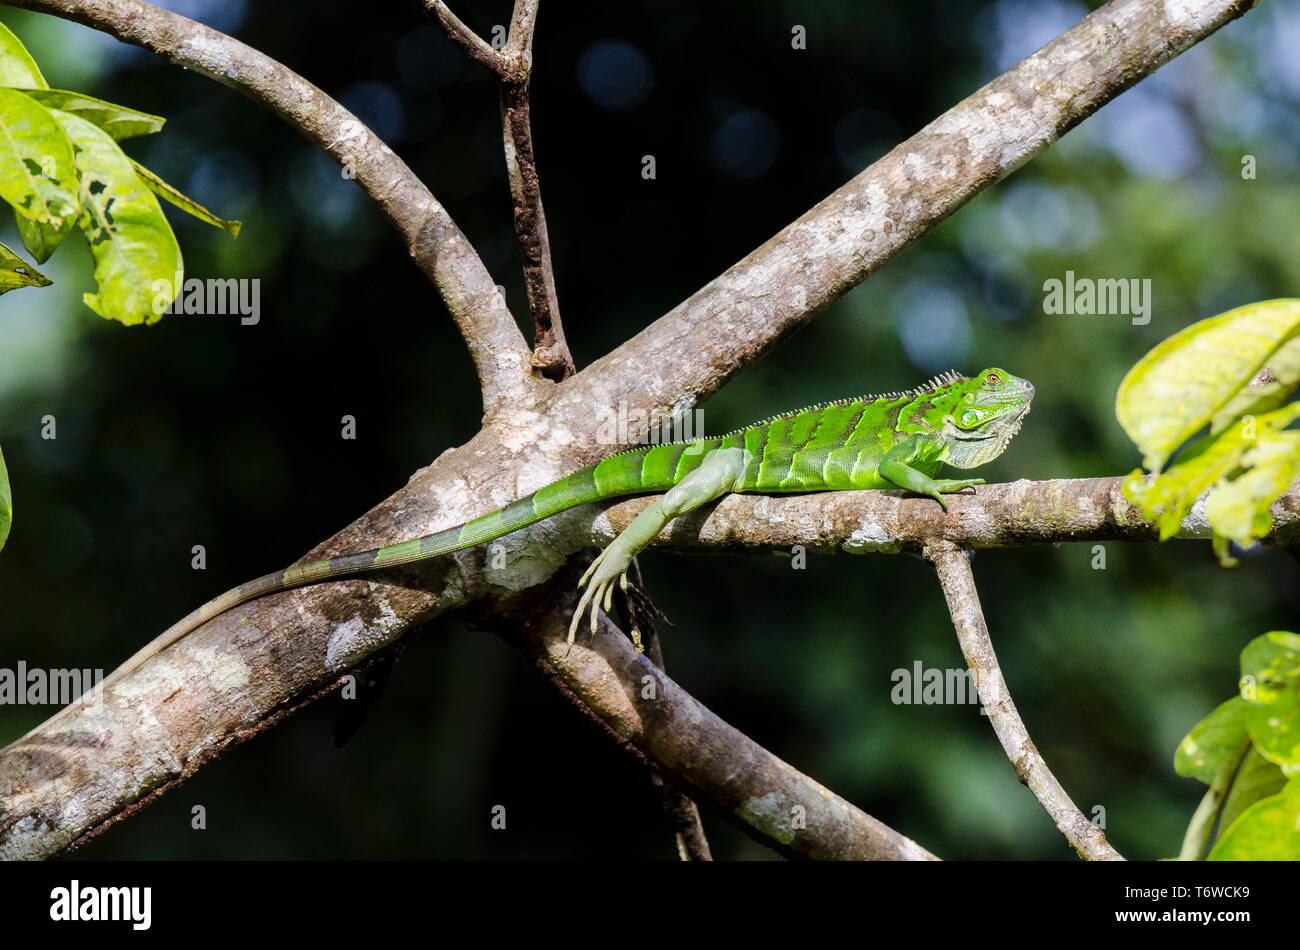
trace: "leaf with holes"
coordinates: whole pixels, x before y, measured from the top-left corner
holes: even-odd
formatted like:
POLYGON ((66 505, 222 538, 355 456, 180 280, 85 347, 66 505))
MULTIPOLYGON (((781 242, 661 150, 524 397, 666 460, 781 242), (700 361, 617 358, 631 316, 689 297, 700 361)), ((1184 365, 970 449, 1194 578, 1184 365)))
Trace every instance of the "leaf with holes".
POLYGON ((0 295, 25 286, 34 286, 38 287, 49 286, 52 282, 10 248, 0 242, 0 295))
POLYGON ((0 89, 0 196, 13 206, 24 243, 39 263, 44 261, 70 232, 79 214, 78 181, 69 137, 50 111, 22 92, 12 89, 0 89))
POLYGON ((75 146, 77 167, 80 177, 83 213, 78 222, 87 236, 94 257, 98 293, 84 295, 85 303, 100 315, 130 325, 155 323, 162 316, 183 281, 181 253, 177 241, 153 193, 139 180, 131 161, 104 131, 73 114, 53 111, 75 146))

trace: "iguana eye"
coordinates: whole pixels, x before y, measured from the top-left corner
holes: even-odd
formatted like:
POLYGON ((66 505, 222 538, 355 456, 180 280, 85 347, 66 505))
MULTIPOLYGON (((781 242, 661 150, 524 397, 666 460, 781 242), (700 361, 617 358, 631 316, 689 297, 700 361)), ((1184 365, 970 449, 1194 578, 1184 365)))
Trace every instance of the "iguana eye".
POLYGON ((1000 376, 996 373, 991 372, 985 375, 985 382, 990 386, 996 386, 1001 380, 1000 376))
POLYGON ((969 428, 975 426, 979 421, 982 414, 975 410, 969 410, 964 412, 961 418, 961 422, 963 426, 969 428))

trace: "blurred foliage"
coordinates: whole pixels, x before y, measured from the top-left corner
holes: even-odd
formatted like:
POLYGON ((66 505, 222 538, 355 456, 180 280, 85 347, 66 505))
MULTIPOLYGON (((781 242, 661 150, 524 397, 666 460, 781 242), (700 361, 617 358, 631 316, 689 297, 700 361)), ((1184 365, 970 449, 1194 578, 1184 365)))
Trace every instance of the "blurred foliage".
MULTIPOLYGON (((176 315, 140 332, 97 320, 81 306, 90 260, 60 253, 47 269, 56 286, 0 300, 0 436, 23 513, 0 562, 0 665, 111 667, 192 606, 249 577, 283 566, 398 487, 421 465, 474 434, 481 419, 472 369, 450 319, 385 223, 325 156, 235 93, 81 27, 5 9, 0 17, 23 37, 52 83, 168 117, 167 135, 144 140, 138 158, 201 202, 245 221, 239 242, 172 214, 191 275, 261 278, 262 320, 176 315), (207 545, 208 570, 190 570, 190 547, 207 545), (339 439, 342 414, 357 416, 358 440, 339 439), (57 417, 57 440, 40 438, 43 417, 57 417)), ((1253 300, 1296 295, 1300 280, 1297 12, 1271 3, 1182 55, 968 206, 730 385, 704 407, 711 432, 826 398, 909 386, 941 370, 999 364, 1037 384, 1036 409, 1011 449, 988 468, 989 480, 1107 475, 1129 471, 1138 460, 1112 411, 1119 379, 1156 342, 1198 319, 1253 300), (1065 274, 1152 279, 1152 320, 1044 314, 1042 285, 1065 274)), ((851 0, 663 3, 543 4, 535 53, 533 121, 566 332, 581 367, 643 328, 910 133, 1078 19, 1075 3, 851 0), (808 49, 790 49, 791 25, 807 26, 808 49), (658 178, 640 178, 643 155, 656 155, 658 178)), ((442 622, 408 648, 366 726, 340 750, 329 741, 338 702, 323 702, 241 747, 82 851, 87 857, 674 857, 648 778, 498 641, 442 622), (192 805, 206 805, 209 831, 190 831, 192 805), (489 830, 495 804, 508 807, 509 832, 489 830)), ((650 593, 676 625, 663 628, 668 672, 724 718, 821 782, 946 858, 1074 858, 1006 760, 978 706, 893 705, 892 670, 963 665, 936 580, 926 564, 910 557, 816 558, 796 573, 787 558, 645 556, 650 593)), ((1011 691, 1036 743, 1076 802, 1133 859, 1173 856, 1202 789, 1170 768, 1171 749, 1233 684, 1235 659, 1256 631, 1291 627, 1300 596, 1296 563, 1254 548, 1238 573, 1221 571, 1205 544, 1062 546, 985 552, 975 560, 983 601, 1011 691)), ((283 60, 356 111, 431 185, 524 315, 493 82, 406 4, 356 9, 324 0, 306 25, 297 5, 189 0, 169 4, 283 60)), ((706 811, 716 856, 771 856, 706 811)), ((509 16, 509 0, 456 8, 483 36, 509 16)), ((0 739, 20 735, 50 710, 0 706, 0 739)))

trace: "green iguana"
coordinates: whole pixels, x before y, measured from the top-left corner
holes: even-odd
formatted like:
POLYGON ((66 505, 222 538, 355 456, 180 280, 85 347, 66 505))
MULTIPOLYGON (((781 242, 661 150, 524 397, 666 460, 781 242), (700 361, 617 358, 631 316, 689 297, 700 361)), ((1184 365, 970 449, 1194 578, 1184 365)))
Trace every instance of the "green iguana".
POLYGON ((972 380, 951 371, 909 391, 836 401, 779 415, 723 436, 637 448, 617 453, 564 477, 500 509, 451 528, 390 546, 299 565, 244 583, 196 609, 130 658, 100 685, 105 689, 209 620, 251 599, 313 583, 386 569, 459 551, 504 536, 579 505, 636 494, 663 492, 593 562, 578 584, 585 587, 567 637, 571 645, 588 604, 594 634, 600 609, 609 610, 616 581, 625 588, 629 563, 672 519, 733 492, 802 493, 827 490, 901 488, 932 497, 947 509, 942 495, 983 483, 983 479, 934 479, 943 462, 960 469, 972 469, 1000 455, 1021 426, 1034 394, 1032 383, 991 367, 972 380))

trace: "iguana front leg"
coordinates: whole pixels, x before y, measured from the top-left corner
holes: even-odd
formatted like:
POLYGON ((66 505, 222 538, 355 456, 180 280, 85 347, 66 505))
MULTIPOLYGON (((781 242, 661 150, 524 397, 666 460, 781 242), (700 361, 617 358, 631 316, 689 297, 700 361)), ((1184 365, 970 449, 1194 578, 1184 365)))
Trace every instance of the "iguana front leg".
POLYGON ((579 582, 579 588, 587 584, 572 618, 568 639, 571 645, 584 612, 590 601, 590 626, 593 636, 597 629, 599 610, 610 610, 615 580, 625 591, 627 587, 626 572, 633 558, 654 539, 670 520, 739 489, 750 454, 745 449, 735 448, 710 450, 698 467, 638 515, 592 563, 579 582))
POLYGON ((923 448, 915 436, 893 446, 882 459, 877 468, 877 473, 883 478, 905 489, 934 498, 946 511, 946 503, 942 497, 942 493, 951 493, 985 483, 983 478, 965 479, 935 479, 912 467, 909 463, 915 460, 923 448))

